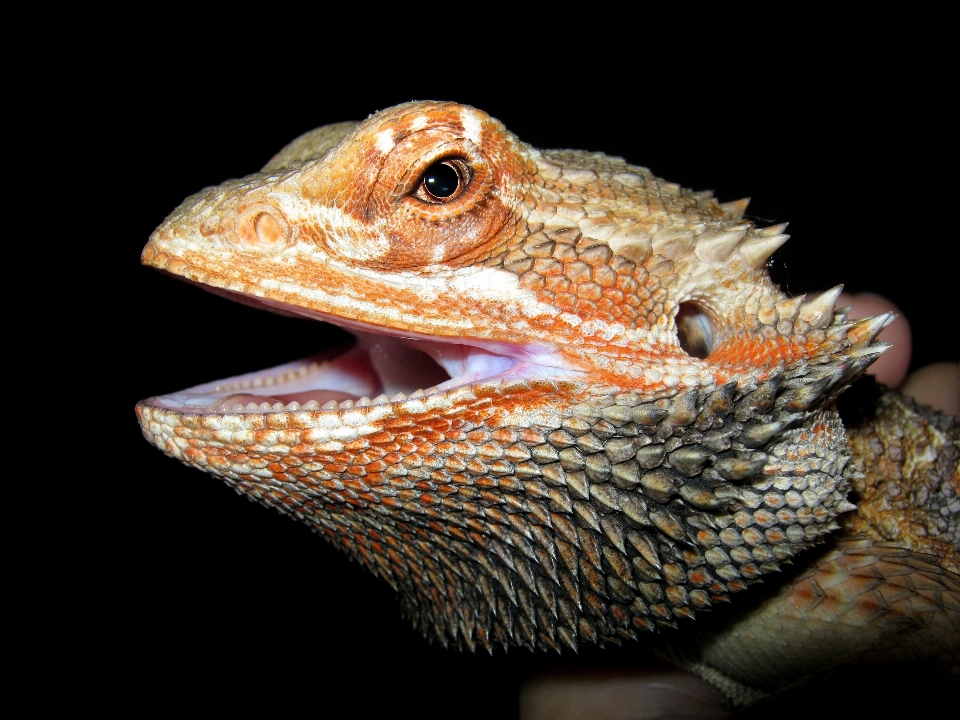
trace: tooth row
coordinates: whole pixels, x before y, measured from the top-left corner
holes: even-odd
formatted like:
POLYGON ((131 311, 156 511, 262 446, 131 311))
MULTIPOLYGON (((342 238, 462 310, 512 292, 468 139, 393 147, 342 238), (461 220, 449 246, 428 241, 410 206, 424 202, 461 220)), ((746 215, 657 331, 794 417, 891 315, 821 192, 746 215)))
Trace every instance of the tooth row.
POLYGON ((218 390, 225 393, 232 393, 250 389, 277 385, 296 380, 318 371, 329 363, 312 362, 307 365, 302 365, 275 376, 259 376, 219 386, 218 390))
MULTIPOLYGON (((231 408, 231 412, 266 412, 328 410, 341 409, 351 409, 357 407, 367 407, 392 402, 399 402, 409 398, 404 393, 400 392, 392 396, 382 394, 371 400, 369 397, 363 397, 356 400, 347 400, 341 401, 331 400, 321 405, 318 401, 312 400, 304 404, 294 401, 285 404, 279 401, 271 403, 265 401, 260 403, 251 402, 245 405, 237 404, 231 408)), ((436 385, 425 390, 419 389, 410 395, 409 399, 419 398, 437 390, 436 385)))
POLYGON ((382 394, 372 399, 368 397, 363 397, 356 400, 330 401, 322 406, 321 409, 347 409, 357 407, 366 407, 391 402, 397 402, 409 399, 419 398, 436 391, 438 387, 434 386, 426 389, 419 389, 408 396, 401 392, 397 393, 392 396, 382 394))

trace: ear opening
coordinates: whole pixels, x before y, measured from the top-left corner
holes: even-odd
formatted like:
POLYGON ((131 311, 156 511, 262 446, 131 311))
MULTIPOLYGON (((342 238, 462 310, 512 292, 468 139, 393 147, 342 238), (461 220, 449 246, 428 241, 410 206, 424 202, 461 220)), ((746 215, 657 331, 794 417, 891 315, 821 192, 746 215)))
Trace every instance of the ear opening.
POLYGON ((680 346, 688 355, 701 359, 707 358, 714 348, 715 336, 713 323, 708 314, 698 305, 694 302, 684 302, 679 305, 679 309, 675 321, 678 341, 680 346))

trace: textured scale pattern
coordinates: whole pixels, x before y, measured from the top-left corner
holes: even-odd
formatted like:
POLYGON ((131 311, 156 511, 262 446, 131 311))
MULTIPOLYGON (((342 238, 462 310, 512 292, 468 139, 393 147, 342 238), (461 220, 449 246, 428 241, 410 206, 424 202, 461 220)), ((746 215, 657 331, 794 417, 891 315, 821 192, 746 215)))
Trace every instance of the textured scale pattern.
POLYGON ((878 399, 877 419, 850 436, 850 445, 857 458, 857 465, 863 476, 856 479, 852 487, 858 497, 859 513, 844 517, 844 525, 849 534, 864 534, 880 541, 896 542, 905 548, 937 556, 941 564, 952 573, 960 573, 960 446, 957 440, 957 426, 947 416, 929 414, 911 400, 902 396, 887 394, 878 399))
POLYGON ((630 394, 589 398, 534 428, 517 429, 503 423, 497 400, 521 402, 530 394, 552 406, 569 395, 546 381, 516 388, 489 385, 435 414, 428 402, 407 401, 408 414, 378 424, 376 406, 343 413, 344 425, 329 431, 315 429, 316 413, 276 413, 265 424, 259 415, 208 417, 184 427, 173 414, 152 408, 142 411, 146 426, 177 458, 215 472, 256 499, 310 523, 409 599, 407 613, 442 642, 489 647, 491 640, 534 647, 577 646, 578 641, 624 637, 693 616, 696 610, 724 601, 831 529, 845 498, 843 430, 834 413, 816 413, 817 438, 803 430, 789 431, 765 452, 751 449, 770 429, 770 422, 740 422, 735 417, 755 416, 752 393, 735 403, 732 384, 705 395, 698 404, 696 391, 642 405, 630 394), (360 438, 356 429, 372 427, 378 430, 360 438))
MULTIPOLYGON (((322 127, 292 142, 258 174, 201 191, 169 216, 143 251, 144 263, 251 302, 341 324, 358 333, 358 345, 341 356, 313 359, 144 401, 136 408, 146 437, 163 452, 223 479, 252 498, 306 523, 398 591, 405 613, 422 631, 445 645, 491 649, 498 644, 553 649, 638 638, 638 633, 676 627, 744 590, 843 526, 846 540, 749 619, 719 632, 685 633, 670 655, 746 703, 816 668, 817 633, 771 671, 768 658, 736 650, 749 637, 785 632, 787 618, 879 627, 903 605, 912 624, 944 637, 937 658, 956 657, 957 623, 957 425, 945 417, 918 420, 910 450, 937 434, 940 450, 896 473, 885 430, 859 432, 850 443, 833 401, 885 348, 873 342, 889 317, 850 322, 834 305, 839 288, 812 300, 787 297, 768 279, 766 260, 786 239, 782 226, 759 229, 743 218, 746 202, 719 203, 708 193, 685 190, 619 158, 572 150, 536 151, 478 110, 447 103, 410 103, 358 122, 322 127), (446 159, 462 174, 450 198, 430 198, 418 183, 428 168, 446 159), (454 369, 440 386, 409 385, 416 350, 454 369), (874 486, 893 481, 914 504, 880 499, 874 486), (861 514, 852 516, 851 489, 860 495, 861 514), (905 541, 920 526, 927 540, 905 541)), ((854 637, 850 657, 873 652, 854 637)))
POLYGON ((809 678, 852 662, 881 665, 893 658, 944 673, 955 667, 960 634, 957 617, 960 612, 960 580, 955 573, 946 573, 931 558, 888 544, 845 537, 824 553, 807 569, 758 606, 752 606, 720 627, 715 623, 705 628, 694 624, 682 638, 669 638, 665 656, 714 683, 736 705, 748 705, 800 678, 809 678), (789 638, 789 642, 775 641, 780 635, 789 638))

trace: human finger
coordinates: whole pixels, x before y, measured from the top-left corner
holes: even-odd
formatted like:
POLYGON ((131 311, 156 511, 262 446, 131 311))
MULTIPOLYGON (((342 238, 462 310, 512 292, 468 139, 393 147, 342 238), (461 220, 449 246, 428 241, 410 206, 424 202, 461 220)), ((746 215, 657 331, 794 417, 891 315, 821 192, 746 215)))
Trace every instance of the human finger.
POLYGON ((901 388, 901 392, 912 397, 918 402, 929 405, 942 412, 960 417, 960 364, 951 362, 939 362, 927 366, 912 373, 901 388))
POLYGON ((599 672, 562 673, 541 676, 528 681, 521 690, 520 705, 520 720, 642 720, 646 718, 665 719, 703 718, 709 720, 725 717, 730 713, 722 706, 722 698, 716 690, 692 674, 672 668, 646 668, 599 672))

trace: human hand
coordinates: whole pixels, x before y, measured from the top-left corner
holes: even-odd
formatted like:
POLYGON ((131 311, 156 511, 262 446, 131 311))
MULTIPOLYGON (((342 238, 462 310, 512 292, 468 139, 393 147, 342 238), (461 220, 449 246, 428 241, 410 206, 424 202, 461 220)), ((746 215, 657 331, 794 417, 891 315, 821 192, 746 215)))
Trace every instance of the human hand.
POLYGON ((837 302, 837 307, 852 306, 849 316, 850 320, 879 315, 884 312, 893 312, 897 317, 878 337, 879 341, 889 342, 893 345, 868 368, 867 373, 875 376, 880 383, 914 398, 918 402, 929 405, 944 413, 960 416, 960 365, 956 362, 938 362, 919 369, 908 375, 913 345, 910 325, 900 309, 889 300, 873 293, 848 294, 842 293, 837 302))

